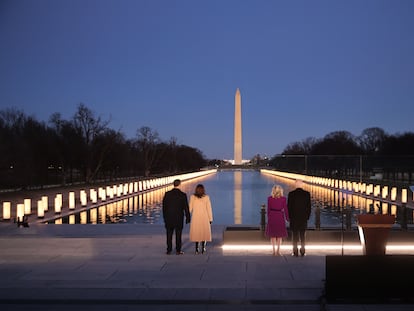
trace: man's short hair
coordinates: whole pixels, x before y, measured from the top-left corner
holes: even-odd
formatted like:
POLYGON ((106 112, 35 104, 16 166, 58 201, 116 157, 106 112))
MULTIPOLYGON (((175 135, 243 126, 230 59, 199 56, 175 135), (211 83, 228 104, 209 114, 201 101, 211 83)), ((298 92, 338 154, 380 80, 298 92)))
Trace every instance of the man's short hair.
POLYGON ((173 181, 173 183, 174 187, 178 187, 181 183, 181 180, 177 179, 173 181))
POLYGON ((299 179, 298 178, 295 182, 295 187, 298 188, 302 188, 303 186, 303 181, 299 179))

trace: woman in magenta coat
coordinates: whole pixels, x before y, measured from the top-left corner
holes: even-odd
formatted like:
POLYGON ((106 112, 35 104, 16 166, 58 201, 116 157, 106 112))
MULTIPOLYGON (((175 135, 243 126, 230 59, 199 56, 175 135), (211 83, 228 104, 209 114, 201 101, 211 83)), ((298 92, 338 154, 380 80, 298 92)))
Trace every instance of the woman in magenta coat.
POLYGON ((288 235, 286 225, 286 221, 289 221, 289 216, 287 206, 287 202, 286 197, 283 196, 283 188, 278 185, 274 185, 271 192, 271 196, 268 197, 267 208, 267 216, 268 220, 266 228, 266 236, 269 237, 272 244, 273 252, 274 257, 275 255, 281 256, 280 249, 282 239, 288 235))

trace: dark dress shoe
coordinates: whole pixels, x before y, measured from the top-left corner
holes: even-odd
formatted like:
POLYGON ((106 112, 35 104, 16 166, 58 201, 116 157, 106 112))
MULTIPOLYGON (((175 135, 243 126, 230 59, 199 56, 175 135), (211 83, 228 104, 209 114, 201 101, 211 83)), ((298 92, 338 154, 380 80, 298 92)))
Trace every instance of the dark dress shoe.
POLYGON ((166 254, 169 255, 171 254, 171 251, 167 251, 166 254))
POLYGON ((291 255, 295 257, 298 257, 298 253, 292 253, 291 255))
POLYGON ((182 255, 185 253, 182 251, 178 251, 177 250, 176 255, 182 255))

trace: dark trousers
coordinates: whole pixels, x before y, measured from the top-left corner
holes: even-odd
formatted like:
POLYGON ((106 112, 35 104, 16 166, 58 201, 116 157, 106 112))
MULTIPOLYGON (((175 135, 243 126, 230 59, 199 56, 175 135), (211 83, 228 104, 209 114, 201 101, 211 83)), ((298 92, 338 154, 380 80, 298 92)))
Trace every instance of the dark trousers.
POLYGON ((172 239, 174 231, 175 231, 175 235, 176 239, 175 244, 176 242, 176 250, 177 252, 181 251, 182 243, 182 230, 184 229, 177 227, 168 227, 166 228, 167 238, 167 252, 171 252, 172 250, 172 239))
POLYGON ((299 230, 293 230, 292 233, 292 237, 293 253, 296 255, 298 255, 298 244, 300 238, 301 246, 300 252, 302 255, 305 254, 305 229, 301 229, 299 230))

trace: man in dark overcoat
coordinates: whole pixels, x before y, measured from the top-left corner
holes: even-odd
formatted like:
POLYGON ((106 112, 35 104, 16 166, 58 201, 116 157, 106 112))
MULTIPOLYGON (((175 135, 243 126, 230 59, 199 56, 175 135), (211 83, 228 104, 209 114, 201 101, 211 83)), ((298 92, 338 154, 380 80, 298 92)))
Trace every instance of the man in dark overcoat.
POLYGON ((187 225, 190 221, 190 215, 188 202, 187 195, 179 189, 181 182, 178 178, 173 182, 174 188, 171 190, 166 192, 163 199, 163 217, 166 230, 167 238, 167 254, 171 254, 172 250, 172 237, 175 230, 176 244, 176 254, 179 255, 183 254, 182 249, 182 232, 183 228, 184 216, 185 216, 187 225))
POLYGON ((292 256, 298 256, 298 242, 300 238, 301 245, 300 252, 301 256, 305 256, 305 232, 307 228, 307 223, 309 219, 311 212, 311 200, 310 193, 302 188, 303 182, 300 180, 296 180, 295 185, 295 190, 291 191, 288 195, 288 210, 290 221, 290 229, 292 233, 292 241, 293 251, 292 256))

